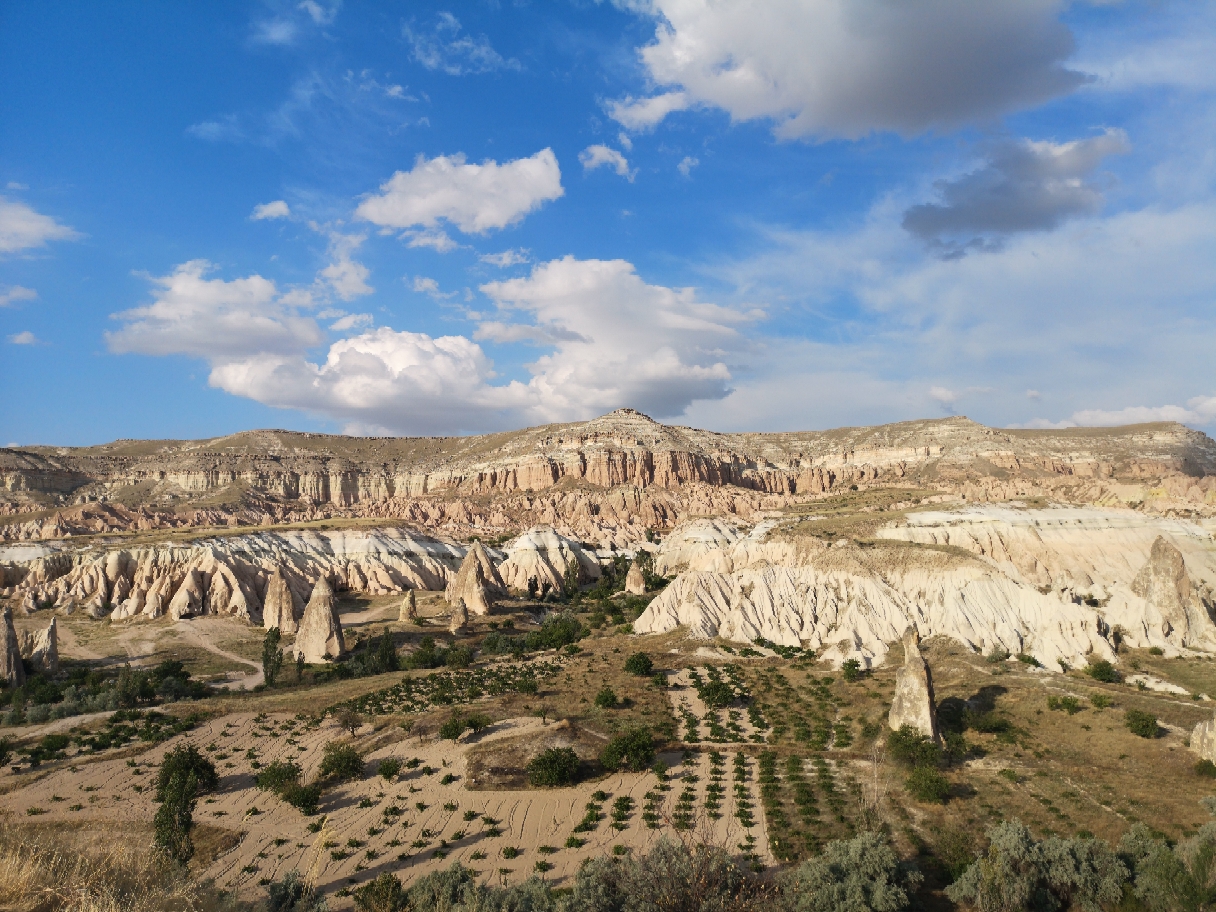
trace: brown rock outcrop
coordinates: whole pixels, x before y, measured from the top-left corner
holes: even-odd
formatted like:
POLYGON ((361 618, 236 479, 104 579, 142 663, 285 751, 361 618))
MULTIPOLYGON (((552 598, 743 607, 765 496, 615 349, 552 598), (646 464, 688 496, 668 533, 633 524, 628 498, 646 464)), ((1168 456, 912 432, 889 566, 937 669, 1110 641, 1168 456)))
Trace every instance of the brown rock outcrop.
POLYGON ((330 661, 343 655, 345 651, 341 624, 336 605, 336 599, 329 581, 323 575, 316 583, 300 623, 293 649, 295 656, 302 656, 307 663, 318 663, 330 661))
POLYGON ((646 592, 645 577, 640 566, 636 562, 631 565, 626 577, 624 590, 627 594, 638 595, 642 595, 646 592))
POLYGON ((1184 558, 1178 548, 1159 535, 1153 543, 1148 560, 1131 584, 1132 591, 1146 600, 1149 616, 1160 624, 1160 635, 1179 646, 1199 646, 1215 632, 1213 624, 1200 595, 1193 586, 1188 574, 1184 558))
POLYGON ((59 666, 59 657, 57 647, 57 618, 52 618, 48 627, 32 634, 26 633, 22 638, 21 654, 26 659, 36 668, 46 673, 53 674, 58 672, 59 666))
POLYGON ((462 631, 467 627, 469 614, 463 598, 457 598, 451 610, 449 626, 449 632, 454 635, 462 631))
POLYGON ((6 606, 0 619, 0 681, 4 681, 9 687, 19 687, 25 683, 25 677, 20 648, 20 642, 14 627, 11 609, 6 606))
POLYGON ((283 636, 295 635, 299 627, 299 619, 302 613, 297 606, 297 599, 280 567, 276 565, 268 580, 262 610, 264 628, 268 630, 277 627, 283 636))
POLYGON ((411 623, 417 619, 417 604, 414 590, 410 589, 403 600, 399 612, 399 622, 404 623, 411 623))
POLYGON ((903 636, 905 655, 904 664, 897 673, 895 692, 889 716, 889 727, 896 732, 904 725, 909 725, 917 731, 935 741, 940 740, 937 721, 931 672, 919 649, 919 634, 910 626, 903 636))

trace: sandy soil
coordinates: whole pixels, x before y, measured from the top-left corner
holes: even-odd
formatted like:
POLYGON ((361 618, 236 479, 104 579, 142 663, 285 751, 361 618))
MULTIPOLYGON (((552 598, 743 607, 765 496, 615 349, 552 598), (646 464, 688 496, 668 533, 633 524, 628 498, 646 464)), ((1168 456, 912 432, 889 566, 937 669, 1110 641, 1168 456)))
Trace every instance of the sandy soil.
MULTIPOLYGON (((724 727, 733 721, 741 731, 728 732, 727 739, 713 739, 707 719, 709 711, 698 695, 691 678, 691 669, 682 669, 669 678, 668 694, 679 728, 679 737, 688 742, 684 712, 689 712, 698 719, 698 729, 703 746, 718 745, 720 750, 725 750, 741 744, 753 744, 752 737, 758 730, 750 723, 746 709, 737 704, 718 711, 719 720, 724 727)), ((702 666, 696 669, 704 681, 708 679, 707 668, 702 666)), ((729 678, 723 675, 723 679, 729 682, 729 678)))
MULTIPOLYGON (((368 778, 326 791, 319 816, 307 817, 254 785, 249 749, 261 764, 288 757, 300 763, 308 780, 315 776, 325 743, 342 737, 336 725, 328 721, 311 728, 284 715, 235 714, 214 720, 134 759, 107 759, 79 765, 75 774, 64 766, 4 796, 6 809, 17 816, 39 808, 45 821, 84 819, 107 822, 120 834, 126 821, 146 823, 154 816, 154 773, 165 752, 182 741, 191 741, 212 756, 221 775, 219 791, 199 802, 194 819, 242 833, 240 845, 215 861, 205 874, 251 900, 263 896, 260 880, 280 877, 293 868, 311 875, 326 894, 361 884, 387 870, 407 879, 460 862, 480 872, 488 883, 525 880, 541 861, 553 866, 543 876, 558 883, 569 880, 584 859, 610 852, 616 844, 641 852, 662 834, 675 835, 670 822, 679 793, 687 787, 696 793, 696 833, 736 851, 745 834, 735 815, 731 754, 727 753, 725 791, 719 820, 710 821, 701 807, 710 773, 708 755, 698 755, 687 765, 673 768, 666 792, 656 792, 659 828, 648 829, 641 818, 646 793, 659 785, 654 774, 617 774, 570 788, 518 791, 468 791, 464 788, 465 754, 473 742, 401 741, 368 755, 368 778), (597 789, 608 793, 600 820, 581 848, 564 848, 597 789), (390 782, 375 775, 376 762, 387 757, 422 761, 390 782), (622 831, 612 829, 612 801, 626 795, 635 802, 622 831), (320 833, 309 833, 308 825, 325 819, 320 833), (673 777, 691 772, 698 781, 681 782, 673 777), (558 851, 541 854, 540 846, 551 846, 558 851), (479 816, 466 822, 466 811, 479 816)), ((477 742, 517 736, 541 727, 540 720, 530 717, 501 722, 482 733, 477 742)), ((750 782, 756 825, 751 831, 761 860, 771 864, 755 783, 754 762, 750 782)))

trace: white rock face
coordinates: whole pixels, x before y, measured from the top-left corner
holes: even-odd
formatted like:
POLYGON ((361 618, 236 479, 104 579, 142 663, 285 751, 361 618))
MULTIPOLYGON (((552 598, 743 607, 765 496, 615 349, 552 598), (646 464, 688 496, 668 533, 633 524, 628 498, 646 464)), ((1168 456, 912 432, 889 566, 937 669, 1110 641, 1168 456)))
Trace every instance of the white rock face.
POLYGON ((282 636, 292 636, 297 632, 303 611, 302 603, 292 590, 280 567, 276 566, 272 571, 267 583, 263 603, 263 625, 266 630, 278 627, 282 636))
POLYGON ((59 670, 59 659, 57 647, 57 619, 53 617, 48 627, 33 634, 24 634, 21 655, 27 659, 37 668, 52 675, 59 670))
POLYGON ((399 622, 404 623, 412 623, 417 617, 417 604, 414 590, 410 589, 403 600, 399 612, 399 622))
MULTIPOLYGON (((634 625, 636 633, 665 632, 683 625, 694 638, 722 637, 744 643, 760 636, 785 645, 807 644, 838 665, 851 657, 868 666, 882 662, 888 646, 912 625, 922 637, 944 634, 982 653, 998 648, 1031 654, 1048 668, 1083 665, 1089 657, 1116 660, 1109 638, 1117 624, 1130 646, 1158 646, 1175 655, 1182 649, 1216 650, 1216 628, 1209 615, 1216 572, 1216 544, 1207 529, 1192 523, 1100 508, 1028 510, 993 507, 959 511, 909 514, 907 525, 880 529, 879 537, 966 549, 974 558, 926 549, 861 548, 848 542, 830 549, 811 539, 765 541, 756 531, 724 545, 686 554, 686 568, 652 603, 634 625)), ((676 529, 667 541, 687 541, 676 529)))
POLYGON ((453 605, 451 612, 449 626, 449 632, 454 635, 462 631, 467 627, 469 614, 467 607, 463 599, 459 597, 453 605))
POLYGON ((897 732, 906 724, 935 742, 940 741, 931 672, 919 649, 919 637, 914 628, 909 628, 902 637, 905 654, 904 664, 897 673, 895 691, 889 717, 889 727, 897 732))
POLYGON ((625 580, 624 590, 627 594, 638 595, 644 594, 646 590, 645 577, 640 566, 636 564, 631 565, 625 580))
POLYGON ((10 687, 19 687, 25 683, 24 667, 21 660, 20 642, 14 627, 11 609, 5 607, 0 618, 0 680, 6 683, 10 687))
POLYGON ((473 615, 485 615, 489 613, 493 599, 498 596, 506 595, 506 588, 498 572, 480 541, 475 541, 466 554, 458 572, 446 589, 445 598, 450 604, 461 600, 473 615))
POLYGON ((706 554, 726 549, 743 537, 737 524, 726 518, 704 518, 682 523, 665 536, 655 557, 655 572, 666 576, 688 567, 706 554))
POLYGON ((527 590, 529 578, 535 578, 542 587, 547 581, 552 588, 561 589, 567 566, 572 563, 578 564, 580 581, 597 580, 601 574, 599 562, 593 554, 588 554, 578 543, 559 534, 550 526, 537 526, 522 534, 507 546, 507 559, 497 568, 501 579, 508 588, 522 591, 527 590))
MULTIPOLYGON (((325 575, 339 581, 343 587, 376 595, 415 589, 443 589, 464 554, 462 547, 400 528, 370 531, 255 533, 188 545, 162 545, 104 552, 59 552, 34 559, 14 593, 33 604, 51 602, 61 611, 83 606, 95 615, 102 615, 112 606, 111 619, 155 618, 167 613, 177 619, 203 615, 230 615, 263 625, 263 611, 272 577, 278 571, 290 590, 296 616, 310 594, 312 580, 325 575)), ((282 588, 277 582, 274 595, 279 621, 284 617, 282 588)))
POLYGON ((305 661, 311 663, 325 662, 339 657, 345 652, 341 624, 336 607, 336 600, 331 586, 324 576, 318 579, 303 615, 292 652, 297 656, 303 655, 305 661))
POLYGON ((1190 748, 1198 754, 1200 758, 1216 762, 1216 719, 1211 719, 1197 724, 1193 730, 1190 741, 1190 748))

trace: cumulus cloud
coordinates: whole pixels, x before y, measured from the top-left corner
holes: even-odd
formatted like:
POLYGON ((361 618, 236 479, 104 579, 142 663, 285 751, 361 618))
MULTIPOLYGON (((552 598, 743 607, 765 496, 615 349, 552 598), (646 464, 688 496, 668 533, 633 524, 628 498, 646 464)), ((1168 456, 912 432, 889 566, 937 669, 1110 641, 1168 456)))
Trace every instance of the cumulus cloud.
POLYGON ((407 231, 405 235, 408 239, 407 247, 415 248, 429 248, 441 253, 447 253, 460 247, 460 245, 441 229, 427 229, 425 230, 415 230, 407 231))
POLYGON ((366 282, 370 272, 365 265, 353 259, 353 253, 367 239, 365 234, 349 235, 333 232, 330 236, 330 255, 333 261, 320 271, 319 278, 343 301, 370 294, 375 290, 366 282))
POLYGON ((23 345, 35 345, 40 342, 35 335, 29 331, 23 331, 18 333, 8 336, 8 340, 10 344, 23 345))
POLYGON ((411 286, 412 290, 416 293, 425 294, 436 299, 449 299, 455 295, 455 292, 443 293, 437 281, 433 278, 419 275, 413 278, 411 286))
POLYGON ((485 254, 480 257, 480 261, 502 268, 524 264, 530 262, 529 250, 519 249, 509 249, 495 254, 485 254))
POLYGON ((1188 400, 1185 406, 1172 405, 1154 406, 1131 406, 1118 409, 1085 409, 1074 412, 1070 418, 1055 422, 1040 418, 1015 427, 1058 429, 1074 427, 1093 427, 1162 422, 1173 422, 1203 426, 1216 425, 1216 396, 1197 396, 1188 400))
POLYGON ((113 352, 158 355, 182 354, 219 363, 252 357, 298 353, 323 341, 323 335, 313 319, 300 314, 297 309, 286 302, 273 281, 257 275, 229 281, 204 277, 213 268, 206 260, 193 260, 179 266, 169 275, 152 278, 154 302, 112 315, 123 325, 120 329, 105 334, 107 345, 113 352))
POLYGON ((271 202, 257 205, 250 216, 251 220, 271 220, 285 218, 289 218, 291 214, 290 208, 286 202, 282 200, 276 200, 271 202))
POLYGON ((771 119, 780 137, 856 138, 875 131, 894 131, 905 135, 992 118, 1005 112, 1032 106, 1075 89, 1086 77, 1063 67, 1074 46, 1071 33, 1059 19, 1061 0, 919 0, 897 3, 874 3, 869 0, 770 0, 761 16, 748 0, 653 0, 653 11, 658 19, 654 42, 639 51, 650 80, 663 91, 652 98, 624 101, 610 108, 610 114, 631 130, 652 126, 672 111, 700 104, 723 109, 735 120, 771 119))
POLYGON ((632 183, 637 171, 631 171, 627 160, 620 152, 601 144, 596 144, 588 147, 579 154, 579 160, 586 172, 605 166, 612 168, 618 175, 626 178, 632 183))
POLYGON ((960 394, 948 388, 940 386, 932 386, 929 391, 929 397, 945 406, 951 406, 960 399, 960 394))
POLYGON ((1108 130, 1099 136, 1063 143, 1022 139, 1001 141, 989 145, 985 165, 957 179, 934 184, 942 202, 919 204, 906 210, 902 227, 951 256, 975 247, 991 247, 1012 233, 1056 228, 1070 218, 1098 213, 1103 201, 1102 187, 1091 178, 1107 156, 1128 151, 1127 136, 1120 130, 1108 130))
POLYGON ((337 319, 334 323, 330 324, 329 329, 335 332, 343 332, 355 329, 363 329, 371 326, 374 320, 371 314, 363 313, 349 314, 337 319))
POLYGON ((685 156, 677 165, 677 170, 686 178, 690 177, 691 171, 700 163, 697 158, 690 156, 685 156))
POLYGON ((74 240, 81 236, 73 229, 58 222, 54 218, 39 213, 24 203, 0 196, 0 254, 9 254, 42 247, 53 240, 74 240))
POLYGON ((33 300, 37 298, 37 292, 33 289, 17 285, 8 287, 8 288, 0 292, 0 307, 6 307, 16 302, 29 300, 33 300))
POLYGON ((519 69, 520 65, 517 60, 504 58, 494 49, 485 35, 474 36, 463 34, 459 20, 449 12, 439 12, 432 30, 426 31, 415 31, 411 24, 403 27, 403 35, 410 45, 413 59, 429 70, 441 70, 450 75, 464 75, 485 73, 501 69, 519 69))
POLYGON ((545 202, 559 198, 564 194, 558 162, 551 149, 546 148, 531 156, 499 164, 491 159, 477 165, 467 163, 464 155, 441 156, 428 160, 420 155, 411 171, 398 171, 380 187, 380 193, 365 198, 356 209, 357 217, 386 228, 436 227, 440 219, 446 220, 465 233, 480 234, 514 224, 545 202))

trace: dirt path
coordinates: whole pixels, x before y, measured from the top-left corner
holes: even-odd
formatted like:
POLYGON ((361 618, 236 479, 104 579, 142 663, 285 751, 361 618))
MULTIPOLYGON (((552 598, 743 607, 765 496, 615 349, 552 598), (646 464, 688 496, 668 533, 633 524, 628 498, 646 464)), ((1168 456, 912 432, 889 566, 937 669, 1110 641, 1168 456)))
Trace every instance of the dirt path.
MULTIPOLYGON (((223 649, 212 642, 203 626, 209 619, 202 618, 178 623, 176 631, 186 643, 200 648, 239 664, 254 668, 252 672, 234 677, 224 683, 216 685, 222 689, 238 689, 249 690, 264 682, 264 676, 260 664, 223 649)), ((211 624, 210 627, 214 628, 219 625, 211 624)))

